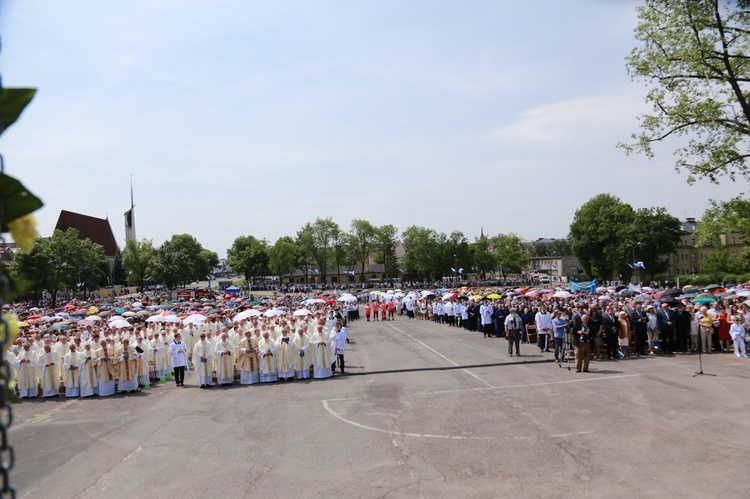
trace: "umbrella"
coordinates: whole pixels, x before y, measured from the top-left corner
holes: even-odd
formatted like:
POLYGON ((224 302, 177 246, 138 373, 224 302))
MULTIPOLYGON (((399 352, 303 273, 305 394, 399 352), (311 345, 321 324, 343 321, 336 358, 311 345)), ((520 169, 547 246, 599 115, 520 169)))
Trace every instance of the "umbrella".
POLYGON ((661 293, 663 297, 664 296, 678 296, 682 294, 681 290, 677 288, 669 288, 661 293))
POLYGON ((611 297, 607 295, 600 295, 598 298, 598 300, 603 301, 610 301, 611 299, 611 297))
POLYGON ((299 316, 312 315, 312 312, 307 309, 298 309, 292 314, 295 316, 299 316))
POLYGON ((714 290, 717 289, 721 288, 721 286, 717 284, 712 284, 710 285, 705 287, 704 290, 709 291, 709 292, 714 290))
POLYGON ((737 291, 736 294, 739 297, 745 297, 750 296, 750 290, 746 289, 742 289, 744 290, 737 291))
POLYGON ((108 319, 108 322, 111 322, 117 320, 122 320, 124 319, 122 316, 118 315, 114 316, 113 316, 108 319))
POLYGON ((131 311, 129 311, 122 314, 123 317, 135 317, 136 315, 136 313, 131 311))
POLYGON ((125 308, 122 307, 118 307, 114 310, 117 314, 121 314, 125 312, 125 308))
POLYGON ((123 328, 131 327, 131 324, 125 320, 123 319, 119 319, 121 320, 116 320, 109 323, 109 327, 118 329, 123 328))
POLYGON ((68 324, 56 324, 52 326, 51 325, 50 330, 63 330, 68 329, 72 326, 68 324))
POLYGON ((716 298, 708 293, 702 293, 692 299, 692 303, 697 304, 706 304, 716 302, 717 300, 716 298))
POLYGON ((487 294, 487 298, 495 300, 497 299, 501 299, 502 298, 501 295, 500 295, 496 293, 492 293, 488 295, 487 294))
POLYGON ((182 322, 180 318, 174 315, 171 315, 166 317, 166 322, 169 323, 180 323, 182 322))
POLYGON ((558 298, 570 298, 573 296, 570 292, 566 291, 558 291, 553 294, 553 297, 558 298))
POLYGON ((201 325, 205 322, 206 318, 207 317, 201 314, 192 314, 183 320, 183 324, 190 324, 201 325))
POLYGON ((87 318, 88 319, 85 319, 78 321, 77 325, 80 326, 92 326, 94 325, 94 321, 91 320, 87 318))
POLYGON ((263 315, 267 317, 271 317, 279 315, 282 315, 282 312, 278 310, 274 309, 270 309, 263 313, 263 315))
POLYGON ((652 298, 648 295, 646 294, 642 294, 635 297, 634 300, 637 303, 642 303, 648 300, 652 298))
POLYGON ((132 304, 133 309, 134 308, 142 308, 143 306, 143 304, 139 302, 136 302, 132 304))
POLYGON ((113 312, 110 310, 106 310, 108 311, 103 311, 99 312, 98 316, 101 317, 107 317, 111 315, 112 315, 113 312))
POLYGON ((165 322, 167 321, 167 317, 159 315, 154 315, 145 320, 149 323, 160 322, 165 322))

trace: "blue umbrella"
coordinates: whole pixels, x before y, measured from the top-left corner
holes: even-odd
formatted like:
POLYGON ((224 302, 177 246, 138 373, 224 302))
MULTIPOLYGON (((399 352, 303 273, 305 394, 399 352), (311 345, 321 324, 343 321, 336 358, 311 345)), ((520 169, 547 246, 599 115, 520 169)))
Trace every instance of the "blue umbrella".
POLYGON ((51 327, 50 326, 50 330, 63 330, 71 328, 71 325, 65 324, 56 324, 51 327))

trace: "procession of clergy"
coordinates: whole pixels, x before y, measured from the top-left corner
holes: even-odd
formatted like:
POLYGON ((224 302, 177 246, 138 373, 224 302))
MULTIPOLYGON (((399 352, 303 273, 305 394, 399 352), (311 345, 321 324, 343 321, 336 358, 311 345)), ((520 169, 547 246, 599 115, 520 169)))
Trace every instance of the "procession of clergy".
POLYGON ((9 361, 20 397, 55 397, 62 393, 69 397, 107 396, 118 392, 133 392, 149 386, 151 381, 164 380, 166 371, 174 371, 177 386, 183 386, 185 366, 195 376, 196 384, 202 388, 238 382, 243 385, 284 380, 332 377, 338 358, 340 371, 344 373, 344 353, 347 341, 346 330, 332 312, 326 317, 255 317, 229 325, 216 321, 202 324, 176 325, 157 323, 127 329, 87 328, 72 334, 72 341, 65 333, 58 336, 36 334, 20 339, 9 351, 9 361))

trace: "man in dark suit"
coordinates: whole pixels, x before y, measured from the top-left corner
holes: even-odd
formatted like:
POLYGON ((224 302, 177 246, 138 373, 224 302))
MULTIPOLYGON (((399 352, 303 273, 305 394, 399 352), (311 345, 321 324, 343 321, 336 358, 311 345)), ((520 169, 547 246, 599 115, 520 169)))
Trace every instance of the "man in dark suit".
POLYGON ((657 322, 660 335, 661 344, 663 353, 671 354, 674 350, 674 312, 670 310, 668 303, 663 303, 657 313, 657 322))
POLYGON ((642 306, 640 303, 636 303, 634 308, 631 308, 629 314, 629 318, 632 328, 634 338, 635 352, 635 356, 645 355, 645 346, 647 338, 647 333, 648 315, 642 310, 642 306))
POLYGON ((602 316, 602 334, 607 345, 606 354, 608 359, 618 359, 617 348, 618 350, 618 329, 619 321, 613 312, 612 307, 608 306, 602 316))
POLYGON ((681 302, 677 307, 675 314, 675 337, 676 343, 675 350, 682 353, 686 353, 688 348, 688 340, 690 333, 691 318, 689 313, 681 302))
POLYGON ((591 353, 591 345, 593 338, 589 326, 589 317, 586 313, 581 316, 581 322, 579 326, 572 329, 571 334, 571 338, 572 342, 575 347, 576 372, 589 372, 589 364, 591 353))

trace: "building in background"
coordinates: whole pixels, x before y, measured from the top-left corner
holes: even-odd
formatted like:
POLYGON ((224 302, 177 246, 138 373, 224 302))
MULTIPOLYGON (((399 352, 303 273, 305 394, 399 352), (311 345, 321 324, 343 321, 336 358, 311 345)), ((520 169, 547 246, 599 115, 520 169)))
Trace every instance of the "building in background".
POLYGON ((118 246, 110 225, 108 218, 103 219, 64 210, 62 210, 58 219, 55 230, 65 231, 70 228, 75 228, 78 232, 79 239, 83 240, 88 239, 100 245, 104 248, 104 254, 109 264, 110 276, 113 272, 115 256, 118 250, 118 246))

